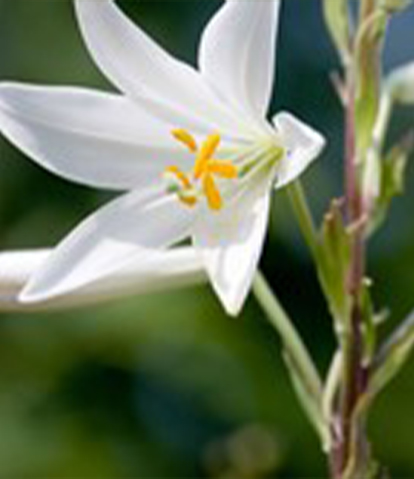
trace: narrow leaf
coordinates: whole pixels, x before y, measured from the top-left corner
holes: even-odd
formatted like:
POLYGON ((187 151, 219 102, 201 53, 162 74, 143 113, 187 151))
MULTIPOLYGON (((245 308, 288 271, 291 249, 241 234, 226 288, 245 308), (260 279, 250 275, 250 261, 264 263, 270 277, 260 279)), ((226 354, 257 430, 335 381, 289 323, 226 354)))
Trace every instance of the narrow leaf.
POLYGON ((318 271, 320 280, 332 314, 335 319, 338 329, 342 329, 349 316, 349 307, 350 301, 346 286, 346 281, 351 251, 351 236, 348 230, 345 228, 342 211, 342 202, 338 200, 334 200, 329 211, 325 216, 322 228, 320 239, 318 257, 318 271))
POLYGON ((408 158, 414 147, 414 135, 411 133, 404 137, 401 141, 392 148, 381 165, 381 176, 379 197, 377 198, 373 216, 370 228, 371 233, 377 229, 385 220, 393 199, 404 192, 406 170, 408 158))
POLYGON ((389 16, 384 10, 377 10, 364 20, 359 29, 356 42, 356 69, 357 73, 356 90, 356 125, 358 133, 358 145, 359 157, 363 157, 371 143, 373 130, 375 125, 378 113, 381 84, 381 57, 384 39, 389 16))
POLYGON ((371 382, 371 394, 376 395, 398 374, 409 358, 414 346, 414 311, 407 318, 396 330, 385 344, 380 350, 375 359, 373 376, 371 382))
POLYGON ((348 64, 350 59, 350 18, 348 8, 348 0, 323 0, 323 7, 325 20, 328 30, 341 58, 344 65, 348 64))
POLYGON ((325 419, 322 411, 321 402, 317 400, 307 386, 307 383, 303 379, 300 369, 295 362, 294 358, 285 350, 283 357, 288 371, 290 375, 291 381, 302 408, 321 440, 322 444, 324 450, 329 451, 331 444, 331 438, 328 423, 325 419))

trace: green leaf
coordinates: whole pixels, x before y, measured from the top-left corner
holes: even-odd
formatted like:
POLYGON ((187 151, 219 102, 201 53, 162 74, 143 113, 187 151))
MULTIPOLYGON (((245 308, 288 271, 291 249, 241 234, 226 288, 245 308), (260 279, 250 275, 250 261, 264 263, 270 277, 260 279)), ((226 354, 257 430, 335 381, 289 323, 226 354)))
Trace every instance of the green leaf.
POLYGON ((283 356, 286 362, 290 375, 301 405, 324 444, 329 440, 328 435, 329 431, 324 419, 322 412, 322 384, 316 367, 307 349, 294 325, 261 273, 257 272, 254 279, 253 286, 253 291, 257 299, 267 316, 271 324, 278 333, 282 341, 284 351, 283 356))
POLYGON ((382 160, 384 145, 389 127, 394 104, 394 100, 389 88, 386 86, 381 96, 380 105, 375 126, 372 135, 372 140, 371 145, 361 166, 362 182, 363 194, 366 210, 370 217, 377 204, 381 192, 382 160))
POLYGON ((322 409, 325 420, 331 424, 334 418, 337 396, 340 388, 343 371, 343 352, 339 349, 333 356, 324 384, 322 400, 322 409))
POLYGON ((343 64, 348 64, 350 59, 350 18, 348 8, 348 0, 323 0, 323 7, 325 20, 328 30, 342 60, 343 64))
POLYGON ((401 325, 395 331, 390 338, 380 350, 375 359, 373 372, 370 387, 370 391, 372 395, 376 395, 398 374, 409 358, 414 346, 414 313, 411 313, 401 325))
POLYGON ((342 211, 342 202, 339 200, 334 200, 329 211, 325 216, 322 228, 319 245, 318 256, 318 271, 320 280, 332 314, 335 319, 338 328, 342 330, 349 318, 350 300, 346 284, 351 252, 352 236, 345 226, 342 211))
POLYGON ((381 57, 384 39, 389 16, 385 10, 377 9, 371 15, 364 19, 359 29, 356 41, 356 101, 355 110, 356 128, 358 132, 357 139, 357 148, 359 153, 359 157, 363 157, 371 144, 373 131, 377 119, 379 104, 381 85, 381 57))
POLYGON ((307 386, 307 382, 303 380, 300 368, 295 361, 294 358, 286 349, 283 354, 283 358, 290 376, 292 384, 303 410, 320 438, 324 450, 329 451, 331 447, 331 437, 328 423, 325 419, 323 414, 321 401, 314 396, 307 386))
POLYGON ((406 169, 409 156, 413 149, 414 143, 414 138, 412 134, 409 134, 401 141, 391 149, 381 165, 381 178, 380 193, 375 205, 373 217, 370 227, 370 232, 375 231, 385 220, 393 199, 404 192, 406 169))

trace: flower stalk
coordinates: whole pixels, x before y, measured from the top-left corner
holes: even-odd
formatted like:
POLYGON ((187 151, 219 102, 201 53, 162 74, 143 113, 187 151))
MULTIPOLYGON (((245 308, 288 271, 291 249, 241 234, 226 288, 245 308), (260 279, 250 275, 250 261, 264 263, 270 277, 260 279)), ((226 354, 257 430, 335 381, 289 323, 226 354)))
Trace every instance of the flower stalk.
MULTIPOLYGON (((353 458, 351 457, 354 423, 354 415, 359 399, 366 387, 365 373, 363 365, 362 311, 360 294, 365 272, 365 230, 362 223, 355 230, 351 252, 351 257, 348 282, 348 292, 351 299, 351 311, 347 327, 342 338, 343 360, 343 382, 341 390, 340 423, 341 430, 338 447, 337 456, 334 466, 337 477, 341 478, 349 463, 353 458)), ((353 225, 363 221, 364 210, 359 178, 356 145, 355 113, 354 82, 351 72, 348 76, 348 91, 349 97, 346 112, 345 151, 346 179, 346 212, 348 224, 353 225)), ((366 441, 364 437, 358 437, 357 442, 363 446, 366 441)), ((362 428, 358 427, 356 432, 360 436, 364 434, 362 428)))
POLYGON ((280 337, 282 342, 284 352, 283 356, 291 376, 292 382, 298 396, 300 402, 304 410, 315 429, 325 447, 329 448, 329 433, 327 423, 323 417, 322 404, 322 383, 316 367, 300 335, 296 329, 292 321, 278 300, 262 273, 257 272, 253 283, 253 292, 259 304, 262 308, 267 318, 280 337))
POLYGON ((305 191, 300 181, 298 179, 288 187, 288 193, 292 208, 297 220, 303 236, 314 259, 316 260, 318 256, 318 237, 312 213, 307 200, 305 191))
POLYGON ((351 250, 346 290, 350 300, 349 316, 339 340, 343 359, 343 368, 338 410, 338 427, 331 456, 331 466, 332 476, 336 479, 352 479, 372 477, 373 468, 369 444, 366 435, 366 408, 360 407, 369 386, 370 364, 365 357, 366 345, 363 304, 364 285, 366 272, 367 225, 370 213, 369 202, 364 189, 364 167, 369 157, 369 148, 375 148, 374 141, 381 143, 388 117, 388 109, 383 114, 384 120, 375 131, 379 108, 380 73, 379 69, 382 38, 380 34, 383 23, 382 13, 377 8, 377 2, 373 0, 363 0, 360 5, 359 29, 356 33, 353 55, 354 61, 349 64, 345 73, 345 89, 346 93, 344 142, 345 150, 345 210, 346 222, 351 233, 351 250), (361 117, 361 107, 367 111, 361 117), (379 133, 382 138, 375 138, 375 133, 379 133))

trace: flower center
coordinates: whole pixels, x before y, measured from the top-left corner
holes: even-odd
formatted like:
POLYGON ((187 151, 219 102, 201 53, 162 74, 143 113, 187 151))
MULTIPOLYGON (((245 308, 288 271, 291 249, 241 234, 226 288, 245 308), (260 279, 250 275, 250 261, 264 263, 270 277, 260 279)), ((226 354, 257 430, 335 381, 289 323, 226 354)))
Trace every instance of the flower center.
POLYGON ((175 139, 187 147, 191 153, 195 155, 195 161, 193 169, 190 173, 185 173, 176 166, 171 166, 165 169, 165 176, 172 181, 169 187, 169 191, 176 193, 180 201, 187 206, 193 207, 198 203, 200 196, 204 196, 210 209, 218 212, 223 206, 223 200, 216 181, 217 178, 230 180, 238 177, 238 170, 232 161, 216 159, 215 155, 220 144, 221 140, 220 135, 216 133, 209 135, 199 148, 194 138, 188 131, 179 129, 172 132, 175 139))

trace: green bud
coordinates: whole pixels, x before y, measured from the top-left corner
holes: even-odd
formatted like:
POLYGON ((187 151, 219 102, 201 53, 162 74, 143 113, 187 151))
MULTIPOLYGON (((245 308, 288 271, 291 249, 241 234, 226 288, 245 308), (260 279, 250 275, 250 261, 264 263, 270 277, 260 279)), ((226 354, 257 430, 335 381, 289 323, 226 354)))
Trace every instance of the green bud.
POLYGON ((381 5, 381 7, 391 13, 398 13, 398 12, 403 10, 413 4, 413 0, 382 0, 381 5))
POLYGON ((394 70, 389 76, 386 82, 386 87, 395 101, 404 104, 414 104, 414 62, 405 65, 394 70))

